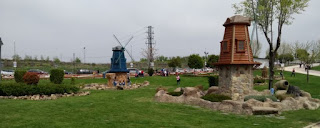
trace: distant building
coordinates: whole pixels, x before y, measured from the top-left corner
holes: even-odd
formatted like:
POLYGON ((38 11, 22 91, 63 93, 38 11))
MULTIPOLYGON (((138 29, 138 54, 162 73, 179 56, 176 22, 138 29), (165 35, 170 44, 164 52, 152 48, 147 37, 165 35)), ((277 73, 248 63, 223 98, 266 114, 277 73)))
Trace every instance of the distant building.
POLYGON ((261 68, 260 69, 264 67, 265 65, 268 69, 269 67, 269 59, 261 58, 256 58, 252 59, 256 62, 257 62, 261 63, 259 67, 257 68, 261 68))

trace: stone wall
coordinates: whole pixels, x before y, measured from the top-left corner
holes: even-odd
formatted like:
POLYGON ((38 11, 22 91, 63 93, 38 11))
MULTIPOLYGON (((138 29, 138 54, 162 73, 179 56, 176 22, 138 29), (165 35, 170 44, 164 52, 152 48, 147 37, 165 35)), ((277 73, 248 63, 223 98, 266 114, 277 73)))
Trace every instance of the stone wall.
POLYGON ((233 100, 239 100, 244 98, 244 95, 247 95, 253 88, 253 69, 252 65, 225 65, 219 67, 219 81, 220 93, 226 95, 230 96, 233 100))

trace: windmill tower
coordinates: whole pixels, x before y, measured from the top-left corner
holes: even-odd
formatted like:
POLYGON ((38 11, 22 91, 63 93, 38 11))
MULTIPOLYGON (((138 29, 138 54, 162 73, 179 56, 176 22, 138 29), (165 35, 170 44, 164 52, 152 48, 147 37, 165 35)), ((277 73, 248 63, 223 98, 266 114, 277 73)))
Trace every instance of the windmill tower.
POLYGON ((130 38, 128 42, 127 42, 125 46, 122 45, 120 41, 119 41, 115 35, 114 36, 115 38, 120 45, 112 48, 113 54, 113 55, 111 59, 111 67, 106 76, 108 79, 108 86, 111 87, 113 86, 114 81, 116 81, 116 83, 125 83, 126 86, 128 83, 128 77, 130 77, 126 74, 130 71, 127 68, 126 63, 126 59, 124 53, 124 51, 127 51, 127 52, 133 61, 132 55, 125 49, 125 48, 132 39, 133 37, 130 38))
POLYGON ((233 100, 237 100, 245 98, 243 96, 248 94, 253 88, 253 69, 254 65, 259 65, 260 63, 253 61, 253 57, 252 52, 250 45, 250 41, 248 27, 249 25, 250 27, 251 19, 248 17, 241 16, 239 15, 228 17, 223 26, 225 26, 225 30, 223 39, 220 43, 220 56, 219 60, 215 65, 219 67, 219 86, 221 93, 231 96, 233 100))

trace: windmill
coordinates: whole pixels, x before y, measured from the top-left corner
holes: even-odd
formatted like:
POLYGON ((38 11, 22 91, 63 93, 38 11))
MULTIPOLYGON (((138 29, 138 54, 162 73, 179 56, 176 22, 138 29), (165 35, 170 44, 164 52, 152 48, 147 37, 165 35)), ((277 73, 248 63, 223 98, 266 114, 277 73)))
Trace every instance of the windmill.
POLYGON ((123 50, 127 52, 127 53, 130 57, 133 63, 134 61, 134 60, 132 56, 128 51, 127 49, 126 51, 126 47, 130 42, 133 38, 133 36, 131 36, 131 37, 127 42, 124 47, 115 35, 113 35, 116 40, 123 48, 123 50))
POLYGON ((120 45, 121 46, 117 46, 112 48, 113 54, 112 58, 111 59, 111 69, 107 72, 110 73, 119 73, 123 72, 121 73, 130 72, 127 69, 126 63, 126 59, 124 55, 124 51, 126 51, 131 58, 133 62, 134 61, 131 55, 125 48, 133 38, 132 36, 128 41, 127 41, 125 45, 122 45, 122 44, 115 35, 113 35, 116 40, 120 45))

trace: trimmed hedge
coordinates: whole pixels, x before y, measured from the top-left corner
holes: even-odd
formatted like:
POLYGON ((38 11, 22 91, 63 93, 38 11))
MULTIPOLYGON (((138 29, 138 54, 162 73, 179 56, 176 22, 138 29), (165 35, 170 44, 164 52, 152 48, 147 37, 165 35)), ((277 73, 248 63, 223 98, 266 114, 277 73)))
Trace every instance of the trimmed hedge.
POLYGON ((246 101, 250 99, 254 99, 262 102, 265 102, 267 98, 268 98, 275 102, 276 100, 277 102, 277 98, 274 96, 263 96, 253 95, 249 95, 251 96, 246 96, 244 99, 244 101, 246 101))
POLYGON ((53 83, 57 84, 61 84, 64 78, 64 71, 60 69, 52 69, 50 72, 50 81, 53 83))
POLYGON ((17 83, 23 83, 24 82, 23 77, 26 73, 26 71, 24 70, 15 70, 14 74, 14 78, 17 83))
POLYGON ((10 83, 8 84, 0 84, 0 95, 3 96, 17 96, 34 95, 38 94, 45 95, 57 94, 72 93, 76 93, 79 91, 79 87, 73 85, 55 84, 50 83, 48 84, 43 84, 35 85, 31 86, 24 83, 10 83))
POLYGON ((223 95, 215 94, 208 94, 206 95, 201 97, 202 99, 207 100, 213 102, 220 102, 224 100, 231 100, 231 97, 223 95))
POLYGON ((219 82, 219 76, 217 75, 213 76, 208 76, 209 87, 214 86, 218 86, 219 82))
POLYGON ((37 73, 31 72, 26 72, 28 73, 24 74, 23 79, 24 83, 28 84, 29 85, 37 85, 40 79, 40 78, 37 73))
POLYGON ((254 78, 254 83, 265 83, 265 79, 261 78, 254 78))
POLYGON ((154 74, 154 70, 151 68, 149 68, 148 71, 149 76, 152 76, 154 74))

